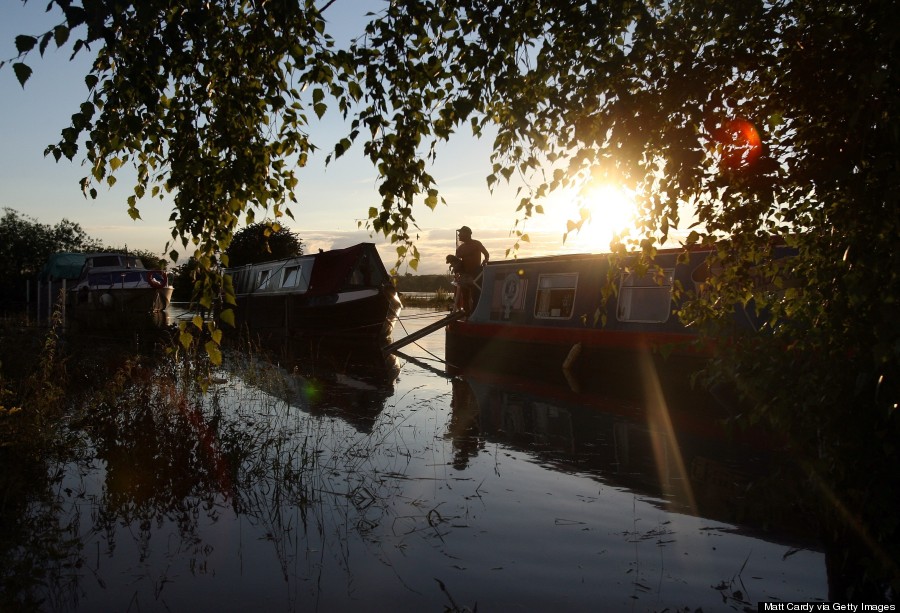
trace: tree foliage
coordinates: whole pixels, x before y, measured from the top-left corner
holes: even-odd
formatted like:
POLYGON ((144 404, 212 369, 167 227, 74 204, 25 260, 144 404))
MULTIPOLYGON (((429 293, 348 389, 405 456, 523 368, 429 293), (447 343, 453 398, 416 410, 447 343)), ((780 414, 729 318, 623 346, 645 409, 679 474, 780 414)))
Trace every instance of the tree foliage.
POLYGON ((11 208, 5 207, 0 222, 0 275, 5 278, 35 276, 44 267, 50 254, 59 251, 81 252, 102 249, 102 243, 88 235, 78 224, 65 219, 53 225, 44 224, 11 208))
POLYGON ((302 255, 303 251, 301 239, 287 227, 276 225, 269 221, 264 221, 247 226, 237 231, 225 252, 226 257, 225 262, 228 266, 233 267, 302 255))
POLYGON ((58 251, 80 252, 98 250, 102 248, 102 242, 92 238, 78 224, 65 219, 53 225, 44 224, 11 208, 5 207, 0 222, 0 294, 3 304, 9 306, 25 297, 25 280, 34 278, 43 268, 51 254, 58 251))
MULTIPOLYGON (((880 572, 864 576, 899 585, 900 528, 871 497, 896 485, 900 352, 900 326, 897 316, 900 220, 898 37, 893 0, 604 0, 400 0, 381 5, 361 37, 342 49, 332 43, 323 14, 312 2, 160 1, 76 4, 53 0, 64 20, 47 34, 19 36, 13 70, 23 85, 31 73, 25 56, 53 44, 96 53, 85 101, 50 153, 73 159, 81 146, 92 171, 82 186, 90 193, 125 163, 135 165, 139 178, 128 207, 136 218, 141 196, 174 197, 173 238, 194 246, 202 270, 210 269, 216 253, 227 248, 242 216, 252 223, 256 209, 288 214, 301 169, 315 146, 306 131, 309 116, 335 109, 347 118, 347 136, 325 146, 333 159, 358 143, 379 172, 381 201, 369 207, 368 226, 398 242, 398 253, 416 259, 414 210, 435 206, 441 198, 428 166, 440 143, 462 129, 478 135, 496 131, 488 186, 520 176, 527 186, 518 205, 522 221, 542 211, 542 197, 565 186, 588 190, 606 180, 625 185, 635 193, 642 221, 634 234, 615 242, 617 254, 638 248, 648 257, 668 238, 717 249, 707 293, 684 287, 683 319, 700 324, 729 314, 732 304, 753 302, 772 316, 760 334, 733 341, 738 351, 723 356, 717 373, 735 380, 757 416, 778 424, 810 460, 811 481, 828 485, 836 524, 863 526, 852 535, 861 553, 880 572), (775 259, 771 247, 781 241, 796 249, 796 258, 775 259), (853 480, 847 468, 856 462, 868 481, 853 480)), ((593 214, 586 210, 567 230, 576 232, 593 214)), ((198 280, 204 296, 215 292, 215 282, 198 280)), ((861 578, 854 588, 878 591, 861 578)))

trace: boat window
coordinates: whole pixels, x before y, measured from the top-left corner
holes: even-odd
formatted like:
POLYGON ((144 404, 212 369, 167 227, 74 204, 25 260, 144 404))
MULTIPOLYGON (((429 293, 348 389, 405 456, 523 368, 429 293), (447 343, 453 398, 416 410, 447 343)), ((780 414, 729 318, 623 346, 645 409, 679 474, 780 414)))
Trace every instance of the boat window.
POLYGON ((259 271, 257 283, 257 289, 265 289, 268 287, 271 280, 270 274, 272 270, 266 269, 259 271))
POLYGON ((367 254, 363 254, 353 267, 346 283, 350 286, 363 287, 370 287, 384 282, 383 275, 379 270, 378 261, 372 258, 367 254))
POLYGON ((618 300, 617 319, 623 322, 662 323, 667 321, 671 313, 671 309, 674 269, 669 268, 661 271, 661 276, 655 271, 650 271, 644 275, 627 274, 623 279, 620 288, 618 300))
POLYGON ((282 288, 293 288, 308 289, 309 281, 309 270, 305 270, 305 267, 301 264, 292 266, 288 266, 284 268, 283 279, 281 285, 282 288))
POLYGON ((538 286, 535 305, 535 318, 564 319, 571 318, 578 277, 577 273, 539 275, 538 286))

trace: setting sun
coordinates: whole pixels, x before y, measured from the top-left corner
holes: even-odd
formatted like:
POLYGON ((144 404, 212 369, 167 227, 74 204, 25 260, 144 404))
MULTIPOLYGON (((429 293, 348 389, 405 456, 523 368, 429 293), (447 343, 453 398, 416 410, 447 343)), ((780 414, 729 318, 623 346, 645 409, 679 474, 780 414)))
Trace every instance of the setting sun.
POLYGON ((590 190, 579 203, 576 193, 569 191, 552 197, 545 208, 545 219, 541 225, 546 230, 555 232, 560 230, 565 236, 565 244, 567 248, 582 251, 598 252, 608 250, 615 234, 627 231, 633 227, 635 212, 633 200, 624 189, 606 184, 590 190), (580 230, 575 227, 579 220, 584 220, 580 230))

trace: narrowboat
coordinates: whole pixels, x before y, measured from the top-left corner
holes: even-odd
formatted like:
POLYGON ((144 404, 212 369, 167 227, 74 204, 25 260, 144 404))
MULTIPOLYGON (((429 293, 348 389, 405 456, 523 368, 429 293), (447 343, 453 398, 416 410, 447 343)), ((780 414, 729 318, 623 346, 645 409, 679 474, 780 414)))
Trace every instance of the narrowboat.
POLYGON ((362 243, 351 247, 227 269, 224 273, 231 278, 236 298, 236 322, 239 328, 265 340, 284 338, 337 338, 352 341, 385 341, 390 336, 395 319, 402 307, 393 283, 373 243, 362 243))
MULTIPOLYGON (((469 317, 449 322, 446 328, 446 359, 450 369, 485 368, 501 372, 568 378, 575 385, 613 382, 628 386, 644 382, 647 362, 684 384, 710 358, 710 344, 700 344, 698 331, 681 323, 675 314, 673 291, 677 284, 686 289, 698 288, 708 276, 707 251, 691 251, 688 263, 680 260, 683 249, 660 250, 648 273, 638 274, 625 265, 614 276, 618 294, 604 301, 603 289, 609 281, 611 261, 609 254, 572 254, 488 262, 482 270, 480 298, 469 317)), ((735 309, 734 326, 758 326, 760 317, 751 310, 735 309)))

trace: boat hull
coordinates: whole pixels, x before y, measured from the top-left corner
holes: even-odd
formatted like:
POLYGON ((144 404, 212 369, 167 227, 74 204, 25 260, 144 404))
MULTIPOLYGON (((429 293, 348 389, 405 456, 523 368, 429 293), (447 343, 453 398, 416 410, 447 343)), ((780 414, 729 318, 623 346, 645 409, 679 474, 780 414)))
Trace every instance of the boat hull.
POLYGON ((102 312, 109 312, 132 313, 136 314, 160 312, 165 310, 171 301, 173 291, 172 287, 155 288, 151 287, 139 287, 137 288, 96 288, 77 290, 73 292, 72 306, 76 311, 87 312, 97 311, 102 312))
POLYGON ((93 289, 88 291, 71 292, 68 311, 71 322, 80 328, 94 330, 162 330, 170 324, 167 308, 171 300, 173 287, 158 288, 93 289))
POLYGON ((237 297, 237 322, 239 327, 250 331, 253 335, 261 337, 324 337, 349 340, 368 340, 383 341, 390 337, 400 305, 399 301, 392 293, 382 290, 370 290, 342 295, 314 296, 291 294, 266 295, 262 294, 251 294, 237 297))
POLYGON ((600 331, 536 328, 512 329, 463 321, 449 324, 446 334, 446 351, 448 366, 451 370, 483 369, 494 372, 566 384, 577 390, 629 395, 642 394, 649 380, 654 380, 671 392, 689 394, 693 375, 705 365, 708 355, 697 347, 694 336, 683 334, 647 334, 600 331))

